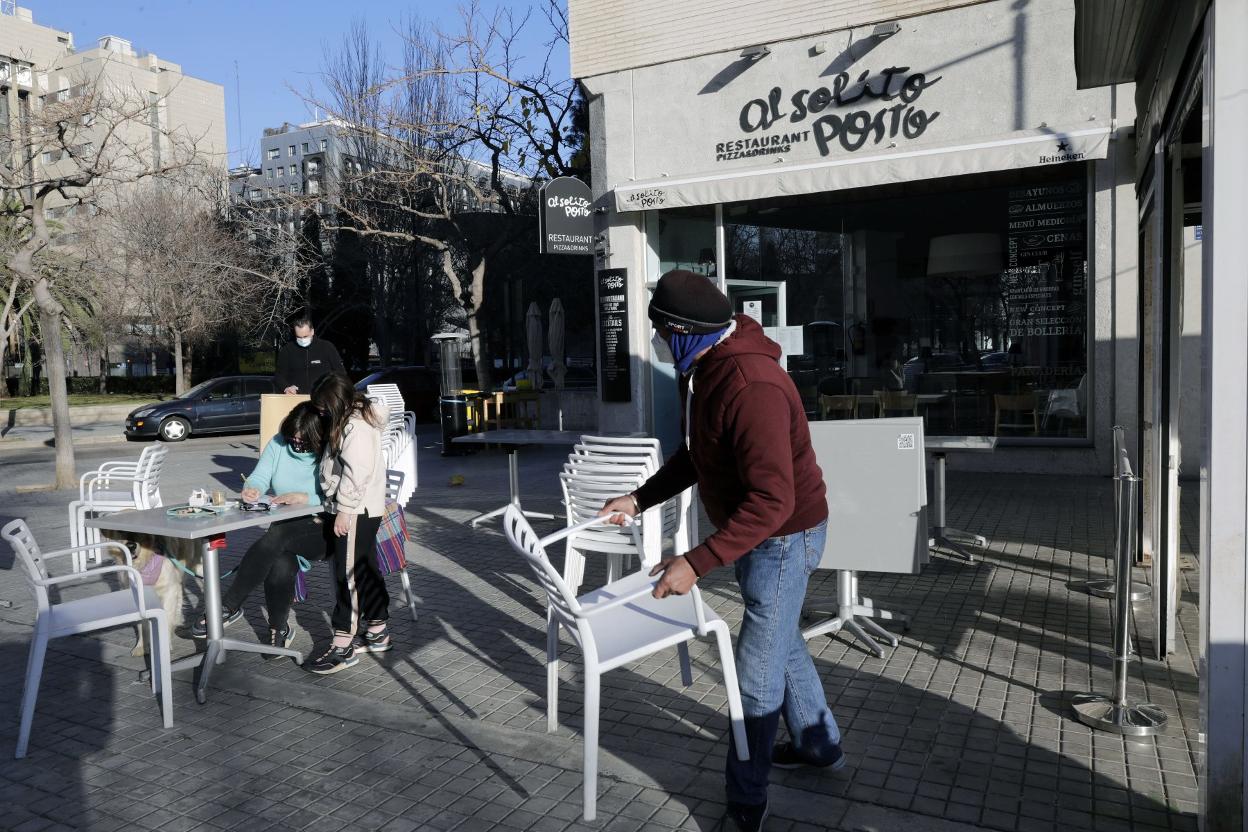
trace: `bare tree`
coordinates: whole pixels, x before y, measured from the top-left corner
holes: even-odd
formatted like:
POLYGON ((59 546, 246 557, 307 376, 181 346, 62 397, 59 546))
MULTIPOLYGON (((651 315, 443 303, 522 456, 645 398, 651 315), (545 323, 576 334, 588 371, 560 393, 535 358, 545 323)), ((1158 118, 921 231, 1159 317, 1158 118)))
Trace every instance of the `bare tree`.
POLYGON ((261 226, 262 236, 256 237, 256 226, 236 214, 232 218, 223 211, 224 202, 214 196, 221 193, 224 183, 212 175, 188 169, 173 177, 160 177, 131 189, 111 210, 101 216, 96 237, 102 260, 133 307, 132 316, 168 334, 175 362, 176 391, 180 394, 190 387, 194 348, 227 324, 237 330, 260 329, 271 323, 282 307, 282 295, 294 288, 297 265, 293 256, 294 237, 274 227, 261 226), (282 245, 286 248, 285 256, 277 256, 282 245))
POLYGON ((490 264, 526 234, 535 233, 538 189, 551 177, 576 173, 581 150, 575 122, 580 105, 575 82, 552 75, 549 52, 566 39, 566 23, 555 3, 546 10, 552 33, 545 62, 525 71, 516 45, 532 14, 503 9, 488 15, 476 1, 461 9, 461 29, 454 33, 434 33, 415 21, 407 22, 402 69, 385 77, 341 71, 364 68, 358 56, 370 47, 356 39, 345 45, 356 57, 353 63, 343 59, 326 74, 332 100, 317 105, 338 116, 346 129, 378 148, 377 160, 347 164, 339 179, 336 201, 341 219, 332 229, 427 248, 450 285, 473 343, 479 386, 490 387, 485 300, 490 264))
POLYGON ((51 396, 56 450, 56 487, 65 488, 76 482, 66 381, 66 363, 61 337, 66 309, 56 296, 50 274, 39 268, 38 259, 53 243, 49 210, 75 210, 82 219, 119 187, 154 175, 187 167, 196 160, 196 137, 162 131, 149 116, 160 103, 138 90, 83 77, 67 95, 48 96, 40 106, 25 106, 18 114, 17 131, 10 131, 0 155, 0 215, 13 224, 16 245, 8 255, 6 266, 19 287, 29 288, 37 313, 51 396))

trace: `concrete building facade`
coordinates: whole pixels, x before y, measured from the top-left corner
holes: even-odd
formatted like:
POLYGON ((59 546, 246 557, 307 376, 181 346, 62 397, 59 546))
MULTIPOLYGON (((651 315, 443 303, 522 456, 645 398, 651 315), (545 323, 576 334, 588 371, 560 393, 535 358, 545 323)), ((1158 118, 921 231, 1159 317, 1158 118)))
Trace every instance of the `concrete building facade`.
MULTIPOLYGON (((657 25, 690 26, 673 7, 658 18, 625 16, 600 4, 572 2, 572 66, 589 92, 600 267, 628 270, 630 400, 600 405, 601 428, 670 434, 677 421, 673 378, 648 362, 649 323, 644 315, 650 287, 667 268, 692 268, 721 283, 738 311, 754 315, 786 348, 785 362, 814 419, 827 417, 851 395, 861 415, 880 407, 876 391, 914 395, 932 433, 998 435, 998 452, 958 463, 1009 471, 1102 473, 1110 470, 1110 427, 1136 424, 1138 411, 1133 106, 1130 85, 1079 91, 1069 46, 1075 17, 1071 0, 1036 0, 1019 9, 1009 2, 908 4, 909 16, 881 21, 898 3, 845 3, 848 28, 814 33, 795 22, 797 37, 748 39, 729 3, 700 15, 684 56, 657 63, 623 47, 605 57, 582 50, 580 35, 610 28, 618 42, 633 43, 657 25), (728 50, 698 55, 703 42, 734 44, 728 50)), ((806 4, 793 0, 768 6, 775 20, 802 20, 806 4)))

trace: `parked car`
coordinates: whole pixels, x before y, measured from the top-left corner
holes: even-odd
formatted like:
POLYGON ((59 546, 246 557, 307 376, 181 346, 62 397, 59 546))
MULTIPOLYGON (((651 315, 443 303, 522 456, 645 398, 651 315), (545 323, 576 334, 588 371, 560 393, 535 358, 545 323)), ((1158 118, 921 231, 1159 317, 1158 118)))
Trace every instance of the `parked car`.
POLYGON ((181 441, 192 435, 235 432, 258 431, 260 424, 260 394, 275 393, 272 376, 238 375, 210 379, 171 399, 138 407, 126 417, 125 434, 128 438, 155 437, 172 442, 181 441))
POLYGON ((425 423, 439 421, 439 378, 436 369, 416 365, 386 368, 374 368, 371 373, 357 382, 355 386, 358 391, 365 391, 371 384, 396 384, 404 400, 406 408, 415 413, 418 422, 425 423))
POLYGON ((929 373, 948 372, 958 371, 966 368, 965 363, 957 352, 935 352, 925 356, 917 356, 906 361, 902 368, 905 389, 910 392, 919 392, 918 382, 921 377, 929 373))
POLYGON ((1003 370, 1008 368, 1011 364, 1011 357, 1009 353, 1002 351, 982 353, 979 358, 980 368, 984 370, 1003 370))

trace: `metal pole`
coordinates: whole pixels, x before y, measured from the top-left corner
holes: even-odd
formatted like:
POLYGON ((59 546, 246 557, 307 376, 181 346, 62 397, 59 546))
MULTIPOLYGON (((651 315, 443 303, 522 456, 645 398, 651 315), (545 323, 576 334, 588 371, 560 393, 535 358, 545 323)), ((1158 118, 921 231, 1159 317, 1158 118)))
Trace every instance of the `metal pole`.
MULTIPOLYGON (((1122 474, 1130 469, 1129 459, 1126 455, 1124 426, 1116 425, 1113 429, 1113 449, 1114 505, 1116 521, 1114 551, 1116 559, 1120 547, 1122 530, 1120 514, 1122 499, 1122 474)), ((1098 597, 1111 598, 1116 597, 1118 574, 1115 570, 1115 578, 1086 581, 1085 587, 1090 594, 1098 597)), ((1128 581, 1131 602, 1147 600, 1152 597, 1151 588, 1142 582, 1128 581)), ((1133 566, 1134 560, 1127 562, 1133 566)), ((1117 571, 1118 562, 1114 566, 1117 571)))
POLYGON ((1116 574, 1114 634, 1114 688, 1112 696, 1093 693, 1076 695, 1071 702, 1076 719, 1096 729, 1129 736, 1153 736, 1165 727, 1168 717, 1160 707, 1149 703, 1131 704, 1127 697, 1127 679, 1131 654, 1130 638, 1131 616, 1130 579, 1135 540, 1134 528, 1136 492, 1139 479, 1132 474, 1127 464, 1115 484, 1121 487, 1118 512, 1116 516, 1116 574))
POLYGON ((1131 618, 1130 580, 1134 535, 1128 531, 1134 528, 1134 512, 1137 478, 1128 475, 1119 478, 1120 496, 1117 520, 1116 578, 1114 635, 1115 687, 1114 703, 1120 708, 1126 707, 1126 690, 1131 648, 1130 630, 1131 618))

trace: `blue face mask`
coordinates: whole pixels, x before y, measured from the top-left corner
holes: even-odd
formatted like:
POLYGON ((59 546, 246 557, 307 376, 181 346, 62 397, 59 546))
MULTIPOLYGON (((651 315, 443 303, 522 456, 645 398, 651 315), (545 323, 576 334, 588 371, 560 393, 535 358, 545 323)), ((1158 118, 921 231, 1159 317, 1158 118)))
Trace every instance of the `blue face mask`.
POLYGON ((677 369, 682 374, 686 374, 691 370, 696 356, 703 351, 715 345, 724 333, 726 327, 710 333, 685 335, 673 333, 669 342, 677 369))

